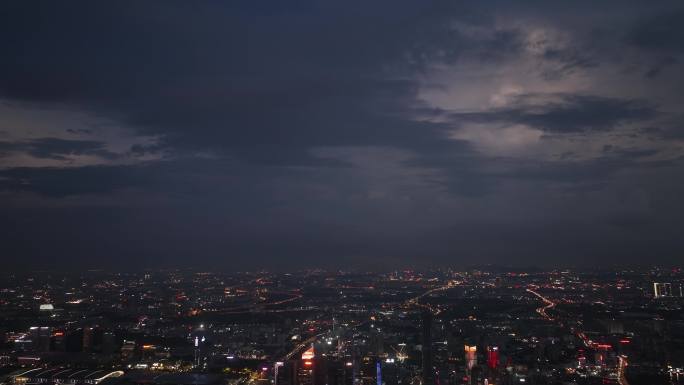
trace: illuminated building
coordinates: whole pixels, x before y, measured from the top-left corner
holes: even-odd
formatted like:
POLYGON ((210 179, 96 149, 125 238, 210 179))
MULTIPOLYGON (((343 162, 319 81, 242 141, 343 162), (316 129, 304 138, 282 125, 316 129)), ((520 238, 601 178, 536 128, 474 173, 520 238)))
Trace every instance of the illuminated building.
POLYGON ((381 363, 382 362, 378 361, 376 363, 376 381, 377 385, 382 385, 382 370, 381 363))
POLYGON ((123 360, 131 358, 134 354, 135 352, 136 344, 134 341, 130 341, 124 340, 121 349, 121 356, 123 360))
POLYGON ((432 313, 428 311, 424 311, 422 315, 422 375, 423 385, 434 385, 434 373, 432 359, 432 339, 431 335, 432 323, 432 313))
POLYGON ((315 365, 314 361, 315 357, 315 352, 313 343, 310 348, 303 352, 301 356, 301 360, 298 366, 297 375, 297 385, 315 385, 314 376, 314 367, 319 365, 315 365))
POLYGON ((494 346, 492 347, 487 347, 487 365, 490 369, 494 370, 497 369, 499 361, 499 352, 498 347, 494 346))
POLYGON ((29 337, 31 341, 32 345, 32 350, 38 352, 46 352, 50 350, 51 334, 51 328, 47 327, 31 327, 29 330, 29 337))
POLYGON ((312 343, 312 346, 308 349, 302 353, 301 359, 304 361, 306 361, 311 360, 315 358, 315 353, 314 346, 312 343))
POLYGON ((199 337, 200 336, 195 336, 194 341, 194 363, 197 368, 201 365, 203 351, 202 350, 203 346, 206 341, 206 340, 205 336, 199 337))
POLYGON ((50 351, 66 351, 66 333, 62 330, 58 330, 53 332, 50 341, 50 351))
POLYGON ((275 365, 274 375, 275 377, 275 385, 297 385, 297 365, 298 361, 291 360, 284 362, 276 362, 275 365))
POLYGON ((654 298, 672 297, 673 296, 672 287, 671 283, 658 283, 654 282, 653 284, 654 292, 654 298))
POLYGON ((477 366, 477 347, 475 346, 466 345, 464 346, 466 365, 468 370, 472 370, 472 369, 476 364, 477 366))
POLYGON ((279 374, 280 368, 283 368, 284 366, 284 362, 275 362, 274 367, 274 385, 278 385, 279 381, 279 374))

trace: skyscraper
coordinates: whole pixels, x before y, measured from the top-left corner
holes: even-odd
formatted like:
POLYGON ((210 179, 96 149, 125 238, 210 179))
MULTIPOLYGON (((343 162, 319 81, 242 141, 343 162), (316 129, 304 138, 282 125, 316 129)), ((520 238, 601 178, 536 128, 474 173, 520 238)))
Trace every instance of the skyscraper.
POLYGON ((321 372, 320 364, 319 360, 315 360, 316 356, 315 351, 313 343, 310 348, 303 352, 301 356, 301 360, 298 364, 297 373, 297 383, 301 385, 316 385, 315 375, 321 372), (314 366, 319 366, 317 371, 318 373, 314 372, 314 366))
POLYGON ((465 358, 468 371, 469 370, 471 370, 476 364, 477 366, 477 347, 475 346, 465 345, 464 349, 465 351, 465 358))
POLYGON ((84 327, 83 329, 82 346, 82 351, 86 352, 90 352, 93 346, 93 339, 94 331, 92 327, 84 327))
POLYGON ((423 385, 434 385, 434 372, 432 360, 432 339, 431 334, 432 330, 432 313, 428 311, 424 311, 422 315, 422 381, 423 385))
POLYGON ((487 365, 490 369, 494 370, 497 369, 499 361, 499 354, 498 347, 496 346, 488 346, 487 349, 487 365))
POLYGON ((29 335, 32 342, 32 349, 37 352, 46 352, 50 350, 50 345, 51 331, 52 331, 50 327, 38 327, 34 326, 29 328, 29 335))
POLYGON ((654 293, 654 298, 671 297, 673 296, 672 287, 671 283, 659 283, 655 282, 653 283, 654 293))

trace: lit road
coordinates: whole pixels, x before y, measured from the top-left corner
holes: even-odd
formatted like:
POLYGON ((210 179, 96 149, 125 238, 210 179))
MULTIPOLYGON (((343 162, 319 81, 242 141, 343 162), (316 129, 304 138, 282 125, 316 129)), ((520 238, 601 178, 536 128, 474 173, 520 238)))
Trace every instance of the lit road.
POLYGON ((299 299, 303 298, 303 294, 294 294, 292 297, 288 298, 278 301, 268 303, 264 303, 258 304, 261 306, 270 306, 279 305, 298 300, 299 299))
POLYGON ((543 296, 539 293, 533 290, 528 288, 526 291, 536 296, 540 299, 545 303, 545 304, 546 305, 541 307, 536 310, 538 314, 539 314, 544 318, 548 320, 554 320, 554 318, 549 315, 547 311, 552 308, 556 306, 556 303, 547 298, 543 296))
POLYGON ((295 308, 283 309, 264 309, 267 307, 280 305, 296 301, 303 298, 303 294, 290 294, 291 297, 276 301, 270 302, 257 303, 250 305, 242 305, 238 307, 224 309, 218 313, 224 314, 237 314, 260 313, 280 313, 298 311, 304 311, 311 310, 302 308, 300 309, 295 308))
POLYGON ((440 313, 440 310, 428 304, 422 304, 418 301, 422 298, 436 292, 446 290, 457 286, 450 282, 445 285, 435 288, 429 290, 419 295, 404 302, 405 306, 415 305, 426 309, 436 314, 440 313))
POLYGON ((626 378, 625 372, 625 368, 626 368, 628 364, 627 357, 623 355, 619 356, 618 378, 618 383, 621 385, 629 385, 629 384, 626 378))

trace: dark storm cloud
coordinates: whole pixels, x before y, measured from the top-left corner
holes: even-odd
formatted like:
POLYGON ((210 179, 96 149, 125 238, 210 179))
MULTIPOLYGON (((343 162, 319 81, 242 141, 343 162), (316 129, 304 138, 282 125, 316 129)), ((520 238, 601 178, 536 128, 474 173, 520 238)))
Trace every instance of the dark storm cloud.
POLYGON ((450 2, 435 2, 423 5, 409 2, 363 3, 357 13, 351 5, 305 2, 287 9, 266 7, 262 10, 221 3, 168 3, 161 9, 145 3, 126 2, 113 6, 85 3, 69 8, 44 2, 39 9, 21 4, 5 14, 0 33, 8 56, 15 58, 0 64, 0 91, 5 97, 37 102, 73 103, 121 119, 136 128, 141 134, 161 136, 161 144, 184 151, 226 151, 264 161, 273 156, 275 162, 301 162, 311 146, 370 145, 429 145, 442 139, 441 128, 435 124, 411 122, 412 108, 420 108, 415 99, 417 85, 409 76, 433 62, 452 62, 466 51, 489 59, 515 48, 515 32, 503 32, 468 39, 454 24, 454 19, 466 24, 482 20, 476 12, 450 2), (387 6, 392 9, 392 18, 386 15, 387 6))
MULTIPOLYGON (((409 165, 441 169, 444 178, 429 181, 442 187, 451 193, 468 197, 479 197, 499 194, 499 188, 502 183, 530 183, 572 193, 604 189, 623 171, 636 169, 673 168, 682 167, 681 159, 655 162, 640 163, 643 158, 657 155, 659 151, 628 148, 604 148, 604 154, 596 159, 568 161, 552 161, 524 160, 509 158, 481 158, 450 156, 445 154, 437 156, 425 156, 408 162, 409 165)), ((572 157, 569 153, 566 157, 572 157)))
MULTIPOLYGON (((0 191, 22 191, 35 193, 51 197, 64 197, 113 192, 120 190, 131 189, 175 195, 181 197, 198 196, 209 196, 214 199, 222 197, 229 200, 228 193, 241 191, 253 195, 257 189, 266 185, 274 186, 273 178, 301 179, 310 171, 305 167, 278 167, 271 164, 267 167, 257 164, 237 162, 226 159, 179 158, 174 160, 146 162, 132 165, 102 165, 75 167, 16 167, 0 171, 0 191)), ((316 169, 325 170, 326 160, 321 160, 316 169)), ((341 167, 334 159, 327 162, 335 168, 341 167)))
MULTIPOLYGON (((77 264, 90 256, 150 265, 203 260, 211 265, 259 267, 356 264, 368 266, 370 260, 451 263, 474 257, 501 261, 513 255, 536 263, 560 247, 565 258, 584 254, 614 258, 624 252, 644 251, 648 242, 661 239, 658 250, 668 257, 684 247, 670 232, 680 222, 668 214, 678 201, 663 191, 681 189, 672 179, 682 167, 677 161, 644 162, 665 153, 637 141, 660 135, 633 130, 637 143, 612 145, 596 156, 560 146, 559 151, 574 155, 552 160, 532 154, 514 155, 483 153, 474 141, 453 138, 453 132, 473 123, 500 128, 519 124, 555 137, 606 134, 635 123, 674 133, 673 122, 653 122, 673 100, 651 100, 646 89, 624 94, 615 83, 565 90, 572 76, 602 69, 625 75, 631 65, 645 73, 661 60, 653 81, 681 62, 661 59, 681 52, 676 39, 679 27, 663 10, 680 6, 664 4, 655 12, 642 13, 643 5, 619 2, 556 7, 540 3, 424 1, 396 1, 188 2, 7 2, 0 13, 0 43, 5 60, 0 60, 0 98, 22 106, 83 112, 108 122, 66 129, 67 140, 51 134, 23 136, 8 123, 0 150, 0 214, 7 254, 49 261, 56 254, 77 264), (455 109, 433 105, 424 96, 426 89, 455 89, 470 78, 501 77, 501 87, 530 75, 534 80, 554 84, 542 91, 525 89, 497 107, 455 109), (562 40, 544 32, 540 51, 530 54, 530 32, 565 27, 562 40), (635 64, 616 53, 627 45, 658 58, 635 64), (51 162, 49 167, 1 164, 16 154, 51 162), (122 126, 132 137, 118 143, 106 134, 109 126, 122 126), (74 167, 68 158, 85 155, 99 158, 101 164, 74 167), (624 243, 621 237, 637 228, 645 229, 644 238, 624 243), (639 199, 642 193, 668 203, 652 208, 639 199), (628 195, 627 201, 605 208, 615 195, 628 195), (116 156, 107 148, 131 148, 116 156), (610 33, 592 36, 595 25, 610 33), (472 69, 492 69, 485 76, 472 69)), ((540 147, 551 142, 543 136, 540 147)))
POLYGON ((644 75, 649 78, 654 78, 658 76, 666 69, 676 65, 681 59, 681 54, 684 53, 684 27, 681 22, 684 18, 684 9, 676 9, 642 17, 636 24, 627 34, 625 40, 631 45, 639 48, 655 56, 644 75))
POLYGON ((68 132, 72 134, 85 134, 87 135, 92 134, 92 130, 90 129, 67 129, 67 133, 68 132))
POLYGON ((19 167, 0 171, 0 190, 11 191, 28 191, 53 197, 58 197, 97 193, 104 193, 127 187, 137 186, 144 182, 153 183, 149 178, 150 174, 145 174, 143 166, 86 166, 77 168, 25 167, 19 167))
POLYGON ((684 116, 678 114, 671 114, 665 118, 658 122, 658 126, 648 125, 639 128, 633 135, 640 137, 647 138, 652 141, 662 140, 669 141, 677 141, 684 138, 684 116))
MULTIPOLYGON (((467 151, 467 146, 446 141, 446 125, 413 119, 425 108, 416 99, 417 85, 412 76, 434 62, 452 63, 465 51, 489 61, 516 50, 519 45, 515 31, 501 31, 483 36, 466 37, 455 24, 490 23, 482 14, 447 1, 422 5, 409 2, 391 2, 392 17, 386 17, 387 4, 362 4, 362 13, 347 5, 305 2, 293 7, 255 8, 216 3, 197 4, 169 3, 161 10, 134 1, 115 6, 85 4, 73 9, 45 2, 39 9, 22 4, 9 11, 1 27, 9 55, 16 59, 0 63, 0 91, 5 97, 35 103, 70 103, 125 121, 141 134, 160 136, 157 144, 132 146, 131 155, 206 153, 240 159, 250 164, 267 166, 334 167, 345 166, 344 161, 311 156, 311 148, 323 146, 395 146, 419 151, 467 151)), ((51 195, 69 195, 92 192, 91 183, 99 191, 115 187, 120 170, 156 173, 157 169, 117 166, 85 168, 79 178, 79 170, 40 169, 34 173, 24 168, 7 176, 13 185, 51 195), (65 177, 65 182, 51 189, 45 181, 51 173, 53 184, 65 177)), ((207 162, 205 166, 220 174, 222 168, 207 162)))
POLYGON ((105 143, 97 141, 85 140, 71 140, 47 137, 49 138, 40 138, 27 141, 5 142, 0 142, 0 154, 3 152, 25 152, 37 158, 43 158, 59 160, 67 160, 69 156, 86 155, 91 155, 109 159, 116 159, 118 155, 106 149, 105 143))
POLYGON ((621 124, 625 123, 650 119, 657 115, 657 109, 648 102, 641 100, 623 99, 583 95, 561 94, 537 95, 517 95, 509 106, 482 112, 453 114, 452 117, 457 121, 467 121, 481 123, 522 124, 549 132, 570 133, 577 132, 610 130, 621 124))
POLYGON ((684 52, 684 25, 681 24, 684 19, 684 9, 676 9, 649 16, 642 19, 627 35, 627 40, 631 43, 647 50, 652 50, 676 53, 680 53, 684 52))

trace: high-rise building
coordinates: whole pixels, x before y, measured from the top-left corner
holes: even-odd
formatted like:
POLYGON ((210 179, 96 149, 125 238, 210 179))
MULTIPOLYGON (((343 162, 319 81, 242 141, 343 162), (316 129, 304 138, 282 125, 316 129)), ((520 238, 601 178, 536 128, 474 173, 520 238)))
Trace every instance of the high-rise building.
POLYGON ((68 352, 78 352, 82 351, 83 347, 83 343, 84 335, 83 329, 80 328, 75 330, 67 330, 66 333, 67 333, 65 341, 65 350, 68 352))
POLYGON ((487 348, 487 365, 490 369, 495 370, 497 369, 499 362, 499 351, 497 346, 490 346, 488 347, 487 348))
POLYGON ((82 350, 82 351, 87 352, 91 351, 92 347, 93 347, 94 333, 94 329, 91 327, 84 327, 83 329, 82 350))
POLYGON ((46 352, 50 350, 51 334, 52 331, 50 327, 39 327, 35 326, 29 328, 29 336, 32 342, 32 350, 38 352, 46 352))
POLYGON ((472 370, 473 367, 477 365, 477 347, 473 345, 473 346, 469 345, 465 345, 464 347, 466 364, 468 370, 472 370))
POLYGON ((382 362, 378 361, 376 363, 376 384, 379 385, 383 385, 382 378, 382 368, 381 363, 382 362))
POLYGON ((352 362, 343 362, 330 360, 326 360, 325 366, 326 372, 325 384, 330 385, 353 385, 352 372, 352 365, 346 365, 352 362))
POLYGON ((433 364, 432 359, 432 314, 429 310, 422 313, 422 385, 434 385, 435 381, 433 364))
POLYGON ((654 293, 654 298, 672 297, 673 296, 672 287, 671 283, 659 283, 655 282, 653 283, 654 293))
POLYGON ((108 331, 102 333, 102 345, 101 350, 103 353, 110 354, 115 352, 117 347, 117 343, 116 336, 113 332, 108 331))
POLYGON ((283 362, 276 362, 275 367, 274 373, 275 379, 275 385, 297 385, 297 365, 298 361, 294 360, 291 360, 283 362))
POLYGON ((310 348, 303 352, 297 366, 297 385, 315 385, 314 370, 315 364, 314 360, 316 356, 313 343, 310 348))
POLYGON ((399 370, 398 365, 394 359, 388 358, 382 364, 382 383, 385 385, 397 385, 399 378, 399 370))
POLYGON ((66 334, 64 330, 55 330, 52 334, 50 344, 50 351, 57 351, 62 352, 66 350, 66 334))

